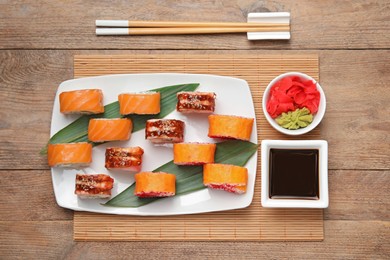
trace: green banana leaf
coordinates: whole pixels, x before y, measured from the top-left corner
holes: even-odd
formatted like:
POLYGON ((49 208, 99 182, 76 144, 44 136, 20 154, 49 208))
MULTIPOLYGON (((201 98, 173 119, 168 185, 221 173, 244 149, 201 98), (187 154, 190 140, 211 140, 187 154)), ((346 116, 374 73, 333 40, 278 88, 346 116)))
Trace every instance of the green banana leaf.
MULTIPOLYGON (((59 131, 49 139, 50 144, 60 143, 89 142, 88 137, 88 126, 90 118, 119 118, 123 117, 119 112, 119 102, 118 101, 105 105, 105 111, 103 114, 95 115, 84 115, 59 131)), ((177 101, 176 97, 176 93, 182 91, 194 91, 199 85, 199 83, 190 83, 186 84, 183 84, 164 87, 150 90, 153 91, 160 92, 161 96, 161 112, 157 115, 131 115, 126 117, 131 118, 133 123, 133 132, 143 129, 147 120, 153 118, 163 118, 175 110, 177 101)), ((47 154, 47 145, 41 150, 40 154, 43 155, 47 154)), ((93 143, 93 145, 98 145, 98 143, 93 143)))
MULTIPOLYGON (((178 166, 171 161, 154 170, 155 173, 161 171, 171 173, 176 175, 176 195, 186 194, 192 192, 206 188, 203 184, 203 166, 178 166)), ((215 157, 215 162, 218 163, 231 164, 244 167, 247 162, 258 149, 258 145, 253 143, 237 140, 229 140, 217 144, 217 147, 215 157)), ((116 196, 104 204, 105 206, 118 207, 139 207, 162 198, 139 198, 134 195, 135 183, 133 184, 116 196)))

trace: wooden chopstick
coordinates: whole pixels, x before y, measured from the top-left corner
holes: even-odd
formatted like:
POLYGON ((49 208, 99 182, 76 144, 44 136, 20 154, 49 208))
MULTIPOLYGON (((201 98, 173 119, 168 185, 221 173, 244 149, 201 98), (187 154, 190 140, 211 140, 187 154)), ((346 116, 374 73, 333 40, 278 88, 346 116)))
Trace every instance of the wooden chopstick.
POLYGON ((175 28, 182 27, 215 27, 213 28, 221 27, 225 28, 226 27, 246 27, 244 28, 253 27, 272 27, 289 26, 289 24, 273 23, 247 23, 225 22, 190 22, 168 21, 139 21, 117 20, 96 20, 96 27, 122 27, 127 28, 138 27, 149 28, 154 27, 160 28, 162 27, 166 28, 175 27, 175 28))
POLYGON ((219 22, 185 22, 163 21, 128 21, 129 28, 130 27, 277 27, 281 25, 288 25, 286 24, 264 23, 239 23, 225 22, 227 23, 219 22))
POLYGON ((165 27, 157 28, 159 27, 153 28, 96 28, 96 35, 163 35, 176 34, 174 35, 183 34, 211 34, 234 33, 259 32, 278 32, 289 31, 289 26, 281 26, 277 27, 179 27, 175 28, 173 27, 163 28, 165 27))

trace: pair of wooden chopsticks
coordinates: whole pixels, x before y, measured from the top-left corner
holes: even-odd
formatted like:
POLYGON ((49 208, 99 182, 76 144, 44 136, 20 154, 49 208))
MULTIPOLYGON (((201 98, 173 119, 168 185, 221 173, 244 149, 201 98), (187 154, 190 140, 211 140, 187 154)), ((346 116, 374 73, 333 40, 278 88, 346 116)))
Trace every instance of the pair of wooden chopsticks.
POLYGON ((152 35, 175 34, 205 34, 228 33, 265 32, 283 32, 291 30, 289 24, 271 23, 232 23, 210 22, 186 22, 164 21, 138 21, 116 20, 96 20, 96 27, 107 27, 105 28, 96 28, 96 35, 152 35))

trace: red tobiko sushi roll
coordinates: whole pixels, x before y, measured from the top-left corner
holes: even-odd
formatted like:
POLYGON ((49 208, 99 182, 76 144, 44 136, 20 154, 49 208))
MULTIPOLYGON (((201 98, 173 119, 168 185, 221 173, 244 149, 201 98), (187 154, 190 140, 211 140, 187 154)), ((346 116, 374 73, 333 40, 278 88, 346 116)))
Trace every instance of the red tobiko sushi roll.
POLYGON ((174 196, 176 191, 176 176, 173 174, 162 172, 142 172, 135 174, 135 184, 136 182, 134 194, 135 195, 142 198, 161 197, 167 197, 174 196))
POLYGON ((249 118, 237 116, 225 115, 209 115, 208 119, 209 121, 209 129, 208 136, 212 138, 222 138, 237 139, 247 141, 249 142, 252 131, 254 120, 253 118, 249 118))
POLYGON ((204 185, 210 188, 215 189, 223 190, 232 193, 241 194, 246 192, 248 177, 248 172, 247 168, 233 165, 225 164, 205 164, 203 168, 203 181, 204 185))
POLYGON ((216 143, 178 143, 173 145, 174 159, 174 163, 178 165, 202 165, 206 163, 214 163, 214 158, 216 147, 216 143))

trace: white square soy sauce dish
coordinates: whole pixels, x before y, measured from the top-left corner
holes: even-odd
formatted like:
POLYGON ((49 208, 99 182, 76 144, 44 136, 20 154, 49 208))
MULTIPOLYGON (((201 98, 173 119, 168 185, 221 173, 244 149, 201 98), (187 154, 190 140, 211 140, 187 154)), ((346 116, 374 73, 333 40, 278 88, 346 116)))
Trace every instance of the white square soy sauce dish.
MULTIPOLYGON (((329 203, 328 186, 328 143, 324 140, 263 140, 261 144, 261 179, 262 183, 261 198, 261 203, 263 207, 276 208, 327 208, 329 203), (271 194, 271 190, 270 181, 271 183, 270 170, 272 167, 270 164, 271 148, 273 153, 278 152, 282 152, 282 156, 277 158, 286 158, 285 153, 291 152, 296 154, 298 151, 305 150, 310 153, 310 151, 318 156, 312 156, 310 163, 311 165, 315 160, 317 169, 317 178, 318 184, 316 192, 317 197, 314 196, 309 198, 298 196, 271 194)), ((283 185, 289 186, 294 184, 289 180, 283 181, 283 185)), ((300 159, 298 156, 298 159, 293 157, 293 164, 297 164, 300 159)), ((294 175, 294 171, 300 170, 302 169, 289 169, 294 175)), ((300 177, 295 184, 303 184, 298 180, 303 180, 300 177)), ((298 176, 302 177, 301 171, 298 175, 295 171, 298 176)), ((279 181, 272 184, 274 185, 281 182, 279 181)), ((273 192, 278 189, 272 188, 273 192)), ((273 156, 273 160, 278 157, 273 156)), ((305 167, 309 169, 313 167, 305 167)), ((274 167, 276 169, 281 167, 274 167)), ((283 165, 284 168, 288 167, 283 165)))

